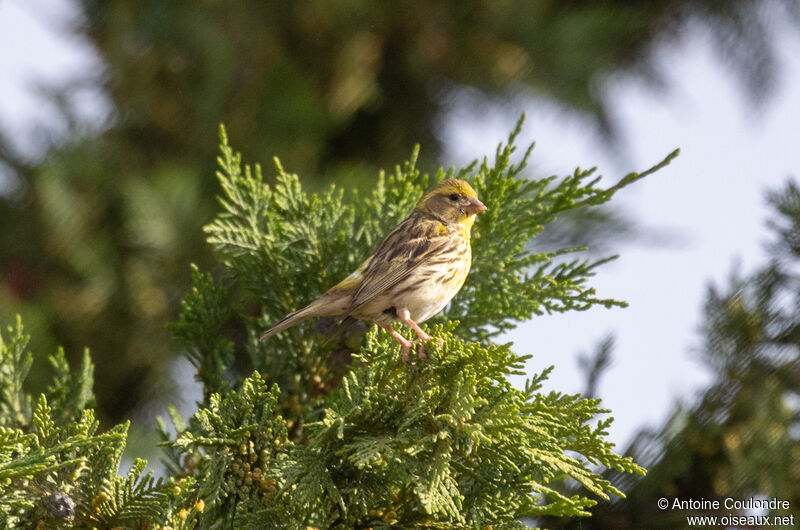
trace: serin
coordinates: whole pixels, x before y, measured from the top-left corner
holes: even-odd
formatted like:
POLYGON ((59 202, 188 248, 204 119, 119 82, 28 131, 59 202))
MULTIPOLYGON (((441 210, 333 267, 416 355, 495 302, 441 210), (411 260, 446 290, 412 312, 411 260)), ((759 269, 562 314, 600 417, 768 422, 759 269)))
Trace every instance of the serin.
POLYGON ((419 358, 425 359, 423 344, 433 339, 418 325, 442 310, 463 286, 471 266, 470 232, 477 214, 487 209, 471 186, 463 180, 449 178, 441 181, 422 196, 412 213, 381 241, 374 252, 358 269, 306 307, 289 314, 262 335, 263 340, 311 317, 320 316, 339 316, 343 319, 349 316, 378 324, 401 344, 403 362, 408 362, 408 354, 413 345, 419 343, 419 358), (409 341, 390 326, 398 321, 403 322, 416 332, 419 340, 409 341))

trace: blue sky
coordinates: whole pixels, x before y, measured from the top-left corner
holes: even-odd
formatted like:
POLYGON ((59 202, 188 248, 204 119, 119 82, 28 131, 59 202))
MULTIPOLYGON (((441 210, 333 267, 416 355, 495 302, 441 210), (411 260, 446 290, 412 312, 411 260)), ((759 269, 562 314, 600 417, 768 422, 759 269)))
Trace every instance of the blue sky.
MULTIPOLYGON (((582 390, 584 382, 575 360, 576 353, 589 350, 610 331, 617 335, 616 361, 600 385, 599 393, 616 418, 610 438, 623 445, 640 425, 659 425, 676 400, 688 398, 710 378, 691 355, 700 344, 701 303, 709 281, 723 284, 734 269, 747 273, 764 261, 766 207, 763 191, 777 187, 800 168, 797 125, 800 109, 800 58, 797 35, 779 27, 774 34, 781 52, 782 70, 777 89, 761 110, 750 108, 737 80, 712 52, 709 42, 700 29, 682 42, 662 48, 657 56, 670 88, 661 93, 622 78, 606 87, 620 127, 622 149, 616 153, 597 137, 588 121, 535 98, 521 99, 518 108, 488 108, 476 115, 473 107, 456 109, 441 121, 441 131, 447 143, 446 163, 457 163, 493 152, 498 142, 504 139, 520 112, 528 113, 520 143, 537 141, 531 165, 536 175, 567 174, 576 167, 598 166, 610 185, 627 172, 648 168, 678 146, 683 154, 667 168, 623 191, 614 201, 625 206, 641 226, 672 235, 669 245, 628 244, 619 248, 620 259, 600 269, 593 282, 601 295, 629 301, 628 309, 604 309, 535 318, 507 335, 518 352, 535 354, 528 366, 532 374, 551 364, 557 365, 546 388, 575 393, 582 390)), ((39 82, 55 82, 99 68, 97 61, 82 43, 58 30, 71 8, 66 0, 8 0, 0 3, 0 122, 18 132, 21 145, 35 145, 36 125, 48 124, 52 115, 31 90, 39 82)), ((107 108, 97 92, 81 94, 78 107, 90 118, 99 119, 107 108)))

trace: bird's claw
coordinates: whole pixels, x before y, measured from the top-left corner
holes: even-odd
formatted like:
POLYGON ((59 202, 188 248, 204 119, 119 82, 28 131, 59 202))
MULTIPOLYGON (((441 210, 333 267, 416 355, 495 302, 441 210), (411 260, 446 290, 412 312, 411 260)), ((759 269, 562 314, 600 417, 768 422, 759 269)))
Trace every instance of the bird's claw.
MULTIPOLYGON (((409 353, 412 346, 417 346, 417 350, 418 358, 423 361, 427 359, 427 355, 425 353, 425 343, 433 341, 434 337, 428 336, 426 340, 422 338, 413 341, 409 341, 407 345, 402 346, 402 361, 407 364, 409 363, 409 353)), ((444 340, 440 337, 435 337, 435 339, 440 349, 443 348, 444 340)))
POLYGON ((401 352, 402 350, 401 358, 404 363, 407 364, 410 362, 409 353, 412 346, 417 346, 418 352, 418 356, 420 360, 424 360, 426 357, 424 353, 424 345, 420 341, 416 340, 415 341, 411 341, 406 345, 402 346, 401 352))
MULTIPOLYGON (((427 358, 425 351, 425 342, 430 342, 435 338, 428 335, 428 339, 423 341, 414 341, 418 343, 418 356, 420 360, 426 360, 427 358)), ((439 349, 443 349, 444 340, 440 337, 435 337, 437 344, 438 342, 439 349)))
POLYGON ((409 356, 410 344, 407 346, 402 346, 402 351, 401 358, 403 362, 403 363, 408 364, 409 362, 409 356))

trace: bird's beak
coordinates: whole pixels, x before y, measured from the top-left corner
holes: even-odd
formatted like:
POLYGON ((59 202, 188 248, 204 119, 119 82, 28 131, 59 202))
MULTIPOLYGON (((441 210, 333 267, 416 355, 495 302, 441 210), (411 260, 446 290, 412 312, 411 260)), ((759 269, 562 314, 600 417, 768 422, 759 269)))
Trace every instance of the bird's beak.
POLYGON ((488 209, 477 197, 473 197, 475 198, 470 199, 470 204, 468 207, 468 211, 470 215, 478 214, 488 209))

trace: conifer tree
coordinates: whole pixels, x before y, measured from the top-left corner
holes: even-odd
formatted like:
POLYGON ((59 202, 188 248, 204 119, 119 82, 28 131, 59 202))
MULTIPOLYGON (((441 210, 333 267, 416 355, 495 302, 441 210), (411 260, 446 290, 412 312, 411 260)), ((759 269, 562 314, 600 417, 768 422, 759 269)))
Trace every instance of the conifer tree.
MULTIPOLYGON (((129 0, 71 0, 58 12, 29 10, 42 25, 81 45, 81 55, 98 60, 96 66, 42 78, 40 103, 49 109, 44 129, 18 130, 7 120, 0 120, 0 321, 9 323, 17 312, 23 314, 35 348, 49 351, 61 343, 73 354, 85 346, 116 355, 94 356, 99 370, 108 376, 96 380, 99 419, 117 422, 142 409, 169 402, 169 396, 152 403, 154 385, 170 388, 169 367, 176 359, 162 322, 175 319, 190 281, 189 260, 210 271, 213 261, 200 229, 215 213, 213 167, 217 139, 208 132, 221 121, 230 124, 235 146, 253 161, 278 153, 291 170, 301 172, 305 189, 315 189, 329 181, 369 184, 378 168, 403 160, 412 142, 422 142, 425 168, 441 160, 448 122, 466 110, 487 116, 500 106, 554 105, 599 127, 602 140, 614 139, 618 79, 666 89, 673 83, 672 65, 662 60, 661 52, 700 34, 754 102, 766 101, 782 72, 775 20, 800 29, 800 11, 795 0, 607 0, 603 2, 550 2, 523 0, 480 2, 411 0, 404 2, 288 2, 280 0, 241 0, 234 2, 140 2, 129 0), (122 380, 128 392, 115 392, 122 380)), ((576 246, 586 244, 589 229, 604 243, 629 240, 618 233, 620 222, 636 228, 635 221, 594 208, 591 217, 564 215, 551 233, 562 247, 577 232, 576 246)), ((30 380, 45 380, 35 365, 30 380)))
POLYGON ((796 525, 800 520, 800 407, 797 400, 800 390, 800 281, 798 266, 800 259, 800 188, 790 180, 783 188, 769 192, 768 200, 773 212, 768 225, 773 235, 767 247, 769 263, 748 275, 733 274, 724 286, 710 285, 706 295, 702 325, 702 343, 697 358, 712 374, 712 382, 693 399, 677 405, 663 426, 641 430, 625 452, 650 469, 646 477, 622 476, 612 471, 603 473, 610 481, 622 485, 629 497, 623 502, 605 502, 596 507, 592 520, 548 520, 548 527, 590 529, 686 528, 688 516, 745 516, 757 513, 774 517, 793 517, 796 525), (718 510, 661 510, 657 503, 661 497, 669 499, 703 499, 720 501, 718 510), (745 500, 754 497, 760 499, 779 499, 789 502, 789 509, 758 510, 734 509, 725 506, 725 499, 745 500))
POLYGON ((641 475, 645 471, 630 458, 617 455, 606 438, 611 419, 596 399, 539 390, 550 368, 531 376, 522 389, 511 386, 508 376, 521 373, 530 355, 515 352, 532 345, 495 344, 496 336, 534 315, 625 304, 599 295, 587 283, 604 259, 569 257, 577 248, 534 253, 527 244, 562 212, 606 203, 617 191, 666 165, 676 153, 645 172, 628 174, 612 187, 602 187, 593 170, 578 170, 563 178, 529 180, 522 175, 531 149, 513 159, 520 122, 506 145, 500 144, 493 159, 425 176, 415 166, 416 156, 390 174, 380 174, 372 190, 349 194, 335 187, 317 195, 303 192, 298 176, 287 173, 276 159, 274 184, 268 184, 259 166, 243 165, 221 130, 220 213, 206 228, 208 240, 224 266, 214 273, 193 269, 194 284, 171 331, 195 367, 205 393, 196 413, 187 419, 170 409, 171 429, 161 420, 166 477, 156 480, 138 458, 125 475, 118 474, 128 424, 100 432, 92 412, 92 365, 87 352, 79 369, 70 372, 61 350, 51 358, 55 379, 46 393, 33 400, 22 385, 31 363, 20 321, 0 346, 0 517, 6 526, 102 528, 513 528, 522 527, 521 518, 536 516, 588 516, 596 500, 624 494, 597 468, 641 475), (426 327, 444 342, 427 346, 427 360, 402 363, 396 342, 373 326, 337 328, 322 320, 303 324, 262 343, 257 338, 267 325, 314 298, 357 266, 390 228, 407 215, 428 185, 449 175, 470 179, 489 211, 474 225, 473 268, 464 288, 448 307, 426 327), (558 485, 574 480, 586 491, 565 496, 558 485))

